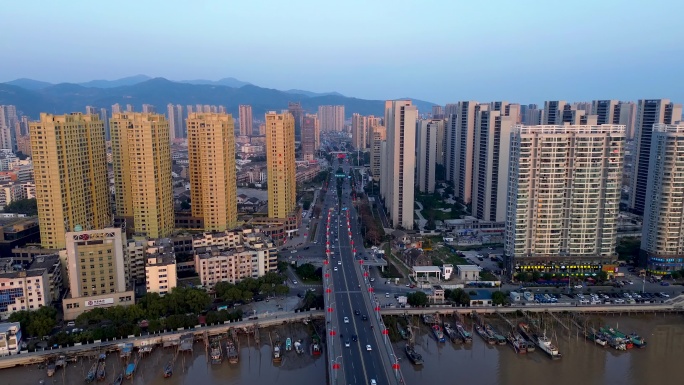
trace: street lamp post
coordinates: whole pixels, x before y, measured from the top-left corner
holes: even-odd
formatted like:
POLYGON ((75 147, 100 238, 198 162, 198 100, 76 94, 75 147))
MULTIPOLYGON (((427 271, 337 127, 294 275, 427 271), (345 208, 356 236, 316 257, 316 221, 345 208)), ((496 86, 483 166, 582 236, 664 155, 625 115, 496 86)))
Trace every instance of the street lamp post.
POLYGON ((395 376, 398 380, 399 376, 399 361, 400 359, 396 357, 393 353, 390 353, 390 357, 394 357, 395 361, 393 365, 392 366, 395 372, 395 376))
POLYGON ((336 371, 340 369, 340 365, 337 361, 342 358, 342 355, 339 355, 341 356, 337 356, 334 360, 331 360, 331 365, 333 372, 333 379, 337 384, 337 373, 336 371))

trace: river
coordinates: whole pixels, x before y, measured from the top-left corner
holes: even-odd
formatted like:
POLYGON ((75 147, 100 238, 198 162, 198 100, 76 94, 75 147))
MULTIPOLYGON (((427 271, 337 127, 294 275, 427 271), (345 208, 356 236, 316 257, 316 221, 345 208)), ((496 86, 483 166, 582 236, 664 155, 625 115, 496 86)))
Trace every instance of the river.
MULTIPOLYGON (((636 332, 647 339, 647 348, 620 352, 594 345, 577 336, 576 329, 569 332, 559 327, 552 335, 564 358, 553 362, 539 351, 526 355, 516 355, 510 346, 488 346, 475 334, 471 346, 448 343, 438 344, 424 325, 420 327, 416 341, 416 349, 425 360, 423 367, 415 367, 404 357, 402 342, 394 344, 406 383, 412 385, 432 384, 505 385, 578 385, 616 385, 667 384, 678 382, 678 366, 684 354, 684 317, 663 315, 633 318, 604 317, 593 320, 597 323, 614 325, 625 332, 636 332)), ((171 350, 158 348, 148 357, 142 360, 134 379, 123 384, 148 385, 208 385, 212 384, 301 385, 326 384, 326 358, 285 352, 283 363, 273 364, 267 329, 261 329, 261 346, 255 346, 254 340, 243 335, 240 339, 240 363, 234 364, 208 365, 203 343, 195 342, 193 354, 180 355, 176 363, 173 377, 166 379, 162 378, 163 367, 173 354, 171 350)), ((48 378, 44 369, 33 366, 0 370, 0 384, 5 385, 39 384, 42 379, 47 384, 81 384, 90 364, 85 361, 70 364, 66 371, 58 371, 54 377, 48 378)), ((305 338, 310 333, 304 325, 298 324, 277 329, 282 337, 305 338)), ((114 353, 108 359, 107 385, 121 370, 123 365, 114 353)))

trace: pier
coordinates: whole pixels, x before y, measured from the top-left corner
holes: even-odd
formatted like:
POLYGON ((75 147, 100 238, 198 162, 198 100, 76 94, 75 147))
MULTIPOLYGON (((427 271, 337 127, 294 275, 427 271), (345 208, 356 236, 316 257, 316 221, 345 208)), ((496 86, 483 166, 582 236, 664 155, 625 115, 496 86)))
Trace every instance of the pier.
POLYGON ((189 345, 190 350, 196 337, 201 337, 206 332, 211 336, 226 333, 236 328, 243 328, 254 327, 257 339, 259 328, 279 325, 317 318, 323 318, 325 314, 322 310, 279 314, 262 317, 257 320, 245 320, 205 326, 199 325, 188 330, 184 329, 162 333, 141 335, 128 338, 115 339, 102 341, 97 340, 90 344, 77 343, 72 346, 41 350, 31 352, 23 351, 16 355, 0 357, 0 369, 18 366, 44 363, 52 356, 62 354, 72 357, 81 357, 90 356, 98 352, 118 352, 123 344, 131 344, 135 347, 141 347, 147 345, 159 345, 167 347, 177 346, 180 352, 183 347, 181 336, 193 336, 189 345))

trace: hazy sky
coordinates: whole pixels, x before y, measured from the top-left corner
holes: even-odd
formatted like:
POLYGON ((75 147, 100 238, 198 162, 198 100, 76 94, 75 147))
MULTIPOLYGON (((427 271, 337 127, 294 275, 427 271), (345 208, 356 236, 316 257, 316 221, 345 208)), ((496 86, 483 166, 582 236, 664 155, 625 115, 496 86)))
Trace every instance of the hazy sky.
POLYGON ((264 87, 283 89, 295 88, 313 91, 337 91, 349 96, 378 99, 410 97, 441 103, 463 100, 506 100, 524 103, 555 99, 575 100, 605 98, 629 99, 684 96, 684 20, 684 0, 570 0, 419 0, 287 0, 137 0, 97 1, 87 0, 5 0, 2 6, 0 82, 22 77, 53 82, 78 82, 96 79, 114 79, 141 73, 176 80, 233 77, 264 87))

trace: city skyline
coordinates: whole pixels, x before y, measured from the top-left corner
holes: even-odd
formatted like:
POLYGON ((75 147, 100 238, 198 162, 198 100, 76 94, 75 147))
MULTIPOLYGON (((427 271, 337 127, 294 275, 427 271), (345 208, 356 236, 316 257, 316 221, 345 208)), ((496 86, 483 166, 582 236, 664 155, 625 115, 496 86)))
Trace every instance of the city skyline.
POLYGON ((141 73, 175 79, 234 77, 261 86, 279 89, 304 89, 316 92, 336 91, 345 95, 380 100, 410 97, 442 104, 455 100, 518 100, 528 102, 563 97, 569 100, 592 99, 637 99, 647 97, 667 97, 677 101, 684 98, 670 87, 683 77, 675 66, 681 53, 676 49, 678 36, 682 35, 677 16, 683 10, 684 4, 660 1, 650 7, 606 1, 600 3, 579 0, 559 14, 537 0, 521 4, 496 1, 485 4, 424 2, 417 6, 394 6, 388 9, 388 3, 347 2, 322 5, 302 0, 295 6, 271 2, 233 4, 204 1, 193 5, 194 12, 187 12, 185 2, 104 5, 84 23, 71 23, 68 28, 48 29, 53 20, 87 8, 89 4, 77 0, 65 5, 30 1, 5 5, 7 34, 18 38, 5 40, 5 49, 24 59, 5 62, 1 82, 29 77, 52 82, 76 82, 103 78, 114 79, 141 73), (105 55, 64 55, 64 50, 89 52, 93 40, 103 47, 125 44, 137 48, 130 60, 117 54, 114 67, 114 51, 105 50, 105 55), (435 37, 459 36, 459 44, 440 44, 440 61, 429 55, 397 56, 405 45, 428 48, 437 46, 435 37), (216 47, 219 43, 226 48, 209 63, 183 56, 175 47, 186 44, 201 48, 216 47), (664 26, 646 34, 621 27, 629 23, 656 24, 664 26), (502 35, 512 43, 491 51, 489 41, 499 41, 502 35), (272 71, 269 55, 279 54, 278 71, 272 71), (40 58, 52 56, 50 66, 45 66, 40 58), (34 27, 26 30, 24 22, 29 16, 34 27), (580 37, 598 34, 605 39, 584 39, 580 37), (349 21, 362 24, 365 28, 351 28, 349 21), (113 22, 123 18, 132 20, 125 25, 113 22), (540 46, 555 48, 541 55, 540 46), (232 15, 231 23, 215 22, 232 15), (263 25, 279 25, 278 33, 263 25), (302 45, 291 45, 292 39, 301 41, 302 45), (154 24, 145 15, 155 14, 154 24), (310 54, 313 46, 317 47, 316 56, 310 54), (659 71, 641 71, 656 66, 659 71), (128 11, 135 6, 134 16, 128 11), (568 24, 566 20, 582 20, 568 24), (291 22, 280 23, 283 17, 291 22), (430 23, 415 22, 422 19, 430 23))

